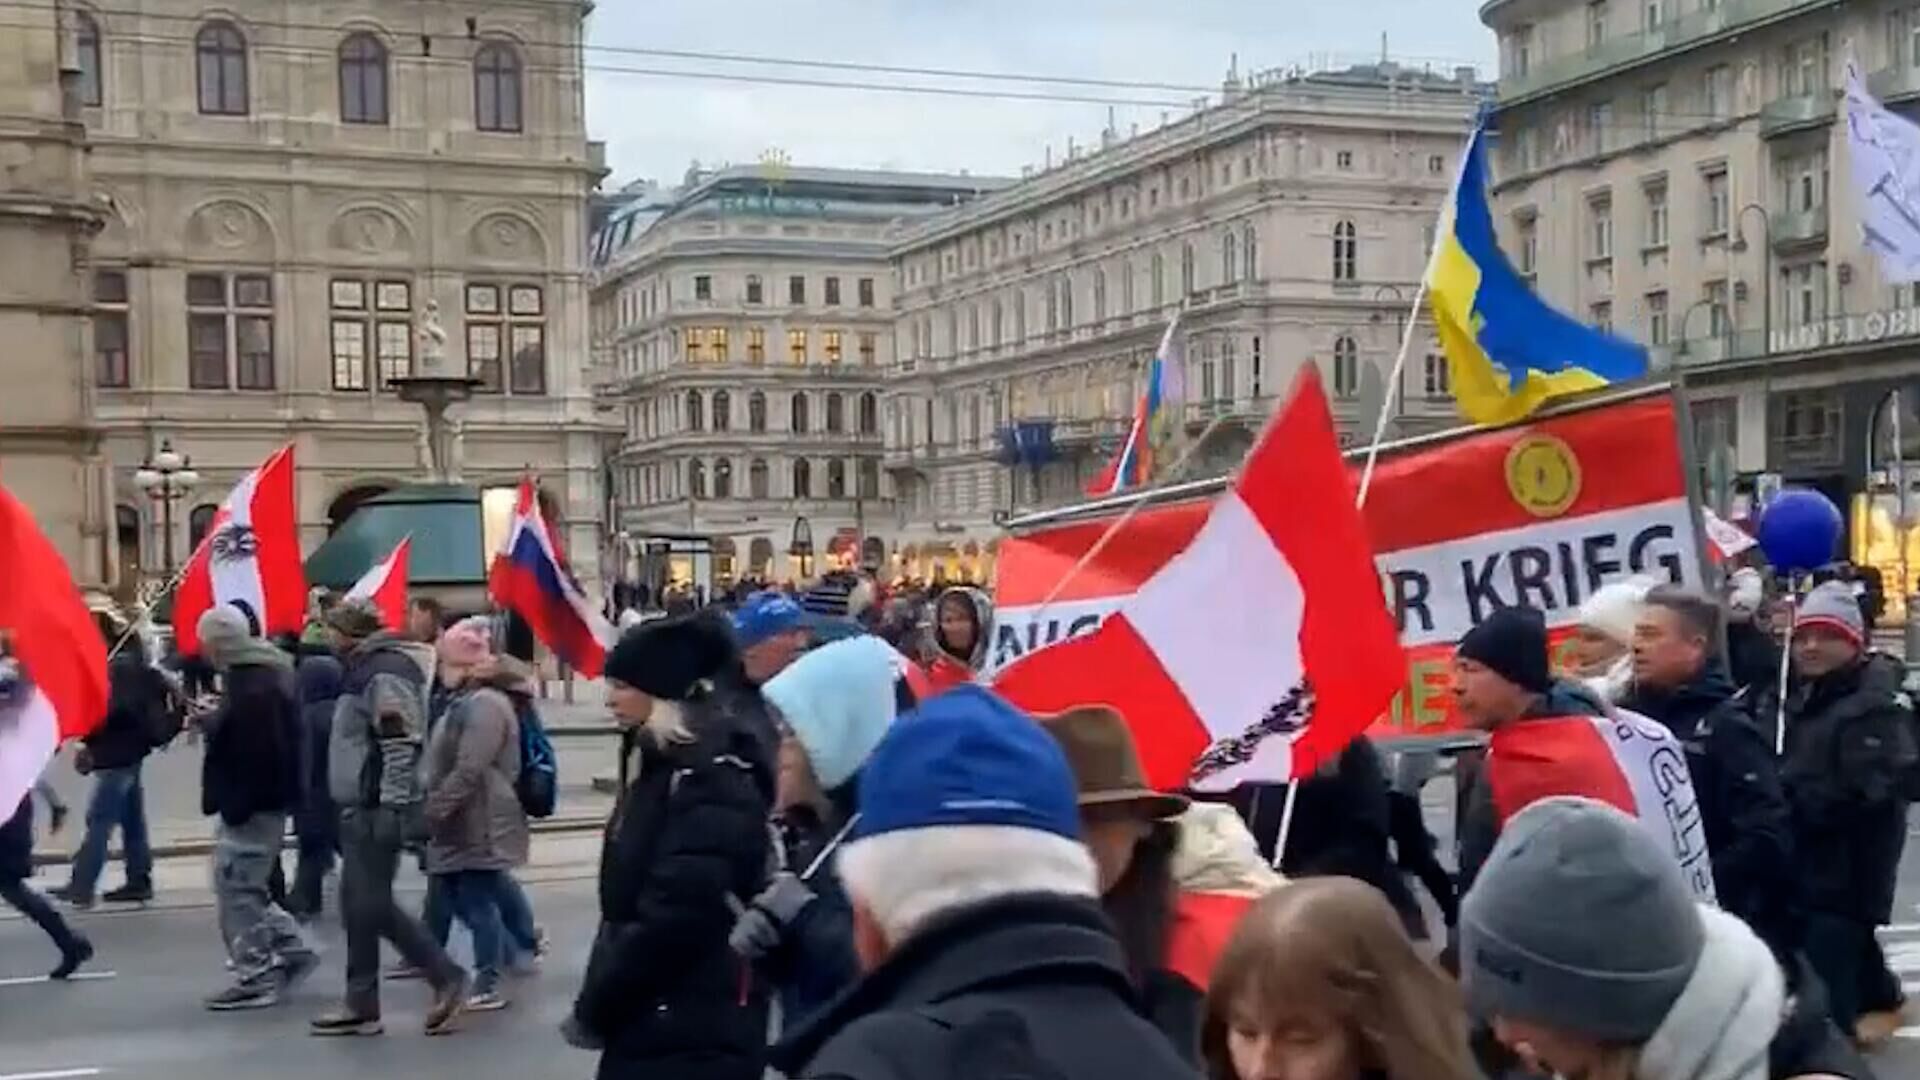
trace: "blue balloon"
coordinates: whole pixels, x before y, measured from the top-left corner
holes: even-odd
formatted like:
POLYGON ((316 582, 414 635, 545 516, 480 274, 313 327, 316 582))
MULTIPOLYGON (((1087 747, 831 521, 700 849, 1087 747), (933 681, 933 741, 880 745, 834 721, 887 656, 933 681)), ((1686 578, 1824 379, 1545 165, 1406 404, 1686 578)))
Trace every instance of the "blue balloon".
POLYGON ((1758 545, 1775 568, 1792 573, 1806 573, 1832 562, 1843 538, 1843 518, 1835 504, 1823 494, 1809 489, 1794 488, 1783 490, 1768 502, 1762 513, 1757 532, 1758 545))

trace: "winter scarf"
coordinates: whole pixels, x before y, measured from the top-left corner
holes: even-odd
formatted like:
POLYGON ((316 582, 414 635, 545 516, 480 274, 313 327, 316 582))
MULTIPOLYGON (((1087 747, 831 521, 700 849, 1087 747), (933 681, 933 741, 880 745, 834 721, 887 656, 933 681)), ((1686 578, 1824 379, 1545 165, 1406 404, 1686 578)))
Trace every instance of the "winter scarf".
POLYGON ((763 686, 764 700, 776 708, 800 742, 822 790, 831 791, 852 778, 878 745, 894 718, 898 654, 880 638, 864 635, 830 643, 808 652, 763 686))
POLYGON ((1769 1074, 1769 1046, 1780 1024, 1786 999, 1783 973, 1770 950, 1740 919, 1704 904, 1699 909, 1705 932, 1704 946, 1691 977, 1659 1028, 1642 1048, 1634 1074, 1637 1080, 1766 1080, 1769 1074))

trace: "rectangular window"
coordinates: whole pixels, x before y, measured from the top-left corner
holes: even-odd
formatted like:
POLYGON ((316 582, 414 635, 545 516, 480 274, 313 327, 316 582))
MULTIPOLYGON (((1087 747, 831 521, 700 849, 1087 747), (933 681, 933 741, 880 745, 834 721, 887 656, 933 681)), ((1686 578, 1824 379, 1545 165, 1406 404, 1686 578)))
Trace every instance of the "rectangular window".
POLYGON ((806 301, 806 280, 804 276, 795 275, 789 277, 789 303, 795 305, 804 305, 806 301))
POLYGON ((1530 72, 1531 67, 1533 27, 1527 23, 1516 27, 1509 37, 1508 49, 1511 74, 1517 78, 1525 78, 1530 72))
POLYGON ((1538 256, 1538 235, 1537 218, 1531 214, 1519 220, 1517 228, 1519 241, 1518 248, 1519 253, 1518 268, 1521 274, 1531 275, 1536 272, 1538 256))
POLYGON ((541 395, 546 393, 546 352, 544 292, 540 285, 514 283, 509 285, 489 284, 469 284, 466 288, 466 319, 470 374, 479 381, 478 392, 541 395), (503 292, 507 303, 501 303, 503 292))
POLYGON ((1730 65, 1721 64, 1711 67, 1705 73, 1703 83, 1703 101, 1705 115, 1711 119, 1724 120, 1730 116, 1732 97, 1732 69, 1730 65))
MULTIPOLYGON (((843 359, 843 333, 838 330, 825 330, 823 334, 823 352, 826 363, 830 365, 839 365, 843 359)), ((831 281, 837 279, 827 279, 831 281)))
POLYGON ((1826 317, 1827 304, 1825 262, 1812 262, 1783 267, 1779 271, 1781 286, 1781 300, 1787 325, 1798 327, 1818 322, 1826 317))
POLYGON ((1704 205, 1704 236, 1709 239, 1728 236, 1730 220, 1730 191, 1727 170, 1723 167, 1703 174, 1704 205))
POLYGON ((411 375, 413 341, 411 283, 403 281, 368 281, 350 278, 335 278, 328 283, 331 312, 330 337, 333 390, 360 391, 385 388, 389 380, 411 375))
POLYGON ((747 359, 750 364, 764 364, 766 357, 766 331, 762 328, 754 327, 747 330, 747 359))
POLYGON ((877 348, 877 335, 870 333, 862 333, 859 337, 858 346, 861 365, 870 366, 876 364, 877 348))
POLYGON ((1594 103, 1587 107, 1588 148, 1590 153, 1606 153, 1613 145, 1614 111, 1611 101, 1594 103))
POLYGON ((1668 226, 1669 216, 1667 183, 1662 180, 1655 183, 1649 183, 1643 189, 1645 200, 1645 249, 1661 249, 1668 245, 1668 226))
POLYGON ((840 279, 836 276, 830 276, 823 280, 824 303, 829 306, 838 306, 841 302, 841 288, 840 279))
POLYGON ((1336 153, 1336 167, 1343 171, 1348 171, 1352 169, 1354 159, 1352 151, 1346 150, 1341 150, 1336 153))
POLYGON ((696 363, 702 359, 701 355, 705 342, 705 329, 698 327, 688 327, 683 331, 684 353, 685 362, 696 363))
POLYGON ((1650 141, 1660 138, 1668 111, 1668 91, 1665 83, 1646 89, 1642 97, 1643 139, 1650 141))
POLYGON ((758 305, 764 302, 762 280, 759 275, 748 275, 746 279, 745 294, 746 303, 758 305))
POLYGON ((335 391, 366 391, 368 384, 366 323, 357 319, 334 318, 331 325, 332 383, 335 391))
POLYGON ((709 302, 712 298, 712 280, 710 275, 695 275, 694 280, 694 295, 696 300, 709 302))
POLYGON ((1611 259, 1613 252, 1613 228, 1611 198, 1604 196, 1588 200, 1588 236, 1589 258, 1593 260, 1611 259))
POLYGON ((1643 28, 1650 31, 1658 28, 1664 24, 1664 14, 1662 0, 1645 0, 1643 8, 1644 14, 1643 28))
POLYGON ((1611 302, 1606 301, 1594 302, 1590 307, 1590 322, 1594 328, 1610 333, 1613 328, 1612 306, 1611 302))
POLYGON ((95 385, 105 388, 125 388, 130 386, 129 341, 129 294, 127 274, 122 270, 100 270, 95 273, 93 285, 94 312, 93 317, 95 372, 95 385))
POLYGON ((1731 330, 1728 301, 1728 283, 1723 279, 1706 282, 1703 289, 1703 297, 1708 313, 1708 332, 1710 337, 1717 338, 1726 336, 1731 330))
POLYGON ((1783 52, 1780 79, 1782 96, 1801 96, 1819 93, 1826 88, 1824 37, 1814 36, 1791 44, 1783 52))
POLYGON ((1596 48, 1605 41, 1607 34, 1608 0, 1590 0, 1587 6, 1586 33, 1586 45, 1589 50, 1596 48))
POLYGON ((808 350, 807 331, 800 329, 788 330, 788 345, 790 362, 795 365, 804 365, 808 358, 808 350))
POLYGON ((1648 323, 1648 341, 1651 346, 1665 346, 1669 340, 1669 319, 1668 294, 1663 290, 1648 293, 1645 297, 1648 323))
POLYGON ((875 306, 875 280, 871 278, 860 278, 857 285, 858 299, 858 306, 865 308, 871 308, 875 306))
POLYGON ((710 327, 707 332, 710 356, 712 361, 716 363, 726 363, 731 362, 729 332, 726 327, 710 327))
POLYGON ((271 278, 256 274, 194 273, 187 277, 190 386, 196 389, 272 390, 275 386, 273 354, 273 307, 271 278))

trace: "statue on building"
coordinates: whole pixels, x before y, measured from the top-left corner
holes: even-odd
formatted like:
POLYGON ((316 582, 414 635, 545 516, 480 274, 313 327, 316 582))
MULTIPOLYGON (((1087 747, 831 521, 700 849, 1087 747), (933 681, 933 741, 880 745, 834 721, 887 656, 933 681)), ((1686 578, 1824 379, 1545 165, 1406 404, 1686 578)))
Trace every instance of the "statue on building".
POLYGON ((441 322, 437 299, 428 298, 425 303, 424 309, 417 322, 415 334, 418 345, 418 374, 431 376, 443 374, 446 358, 447 334, 441 322))

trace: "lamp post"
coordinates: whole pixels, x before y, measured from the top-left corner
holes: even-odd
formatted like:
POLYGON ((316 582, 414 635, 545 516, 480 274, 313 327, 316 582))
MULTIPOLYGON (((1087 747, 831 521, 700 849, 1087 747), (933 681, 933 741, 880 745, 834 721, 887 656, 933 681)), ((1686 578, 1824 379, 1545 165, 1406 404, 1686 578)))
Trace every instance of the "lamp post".
POLYGON ((170 576, 174 568, 174 504, 188 496, 198 483, 199 475, 191 466, 190 458, 175 451, 168 439, 163 439, 159 448, 133 474, 134 481, 161 509, 163 533, 163 574, 170 576))
POLYGON ((1769 211, 1760 203, 1748 203, 1742 207, 1736 219, 1736 233, 1729 250, 1736 254, 1744 253, 1749 247, 1744 228, 1744 219, 1749 212, 1759 212, 1762 228, 1762 237, 1767 245, 1763 253, 1762 298, 1763 308, 1763 336, 1761 352, 1763 356, 1771 352, 1771 330, 1773 317, 1772 302, 1772 283, 1774 274, 1772 224, 1769 211))
POLYGON ((1711 299, 1702 299, 1689 306, 1683 314, 1679 329, 1679 337, 1674 350, 1674 355, 1678 358, 1685 358, 1689 352, 1689 338, 1687 330, 1691 318, 1695 312, 1703 308, 1709 307, 1715 302, 1711 299))

